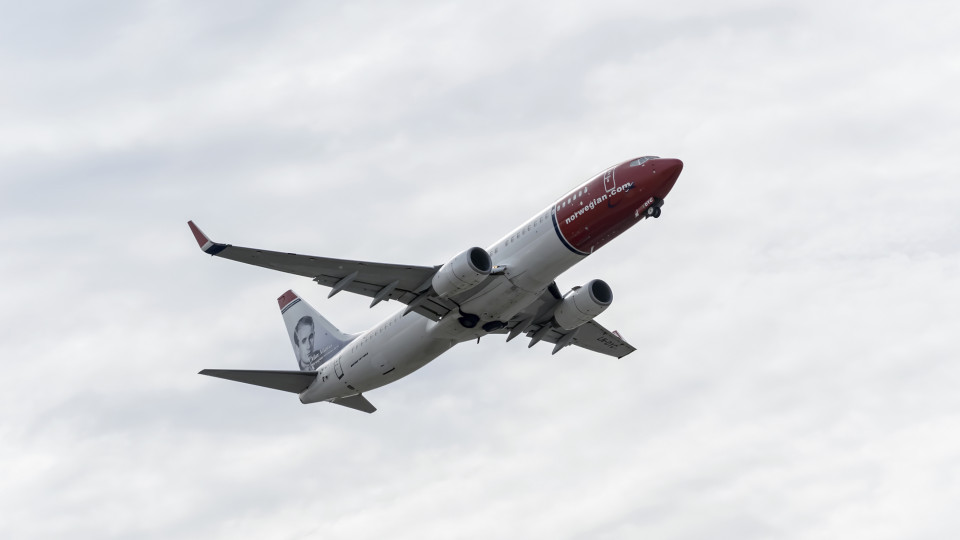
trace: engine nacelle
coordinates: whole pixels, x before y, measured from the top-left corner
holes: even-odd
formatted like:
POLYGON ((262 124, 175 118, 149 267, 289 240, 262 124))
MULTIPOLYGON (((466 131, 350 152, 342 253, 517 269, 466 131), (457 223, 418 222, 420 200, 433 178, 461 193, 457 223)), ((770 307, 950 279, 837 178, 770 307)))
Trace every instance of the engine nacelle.
POLYGON ((473 247, 456 256, 442 267, 432 278, 432 286, 435 292, 441 297, 448 297, 476 286, 488 276, 492 270, 492 260, 489 254, 483 249, 479 247, 473 247))
POLYGON ((611 288, 602 280, 596 279, 590 281, 584 286, 576 288, 563 299, 554 314, 554 319, 559 326, 567 330, 572 330, 591 320, 604 311, 612 302, 613 297, 611 288))

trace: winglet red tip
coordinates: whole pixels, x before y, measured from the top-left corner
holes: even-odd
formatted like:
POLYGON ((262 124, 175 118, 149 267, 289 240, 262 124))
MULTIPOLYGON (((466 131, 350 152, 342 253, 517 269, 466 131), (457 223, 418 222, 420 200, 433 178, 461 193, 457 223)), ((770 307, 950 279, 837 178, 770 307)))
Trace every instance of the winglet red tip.
POLYGON ((299 297, 292 290, 288 290, 278 298, 278 303, 281 311, 283 311, 296 300, 299 300, 299 297))
POLYGON ((213 243, 194 223, 191 219, 188 224, 198 244, 202 250, 206 251, 213 243))

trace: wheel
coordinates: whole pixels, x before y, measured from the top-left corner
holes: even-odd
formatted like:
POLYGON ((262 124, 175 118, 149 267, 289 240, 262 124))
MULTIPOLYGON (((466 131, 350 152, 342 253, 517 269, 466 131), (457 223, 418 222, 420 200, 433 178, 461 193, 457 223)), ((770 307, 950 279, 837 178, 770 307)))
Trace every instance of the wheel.
POLYGON ((463 316, 459 317, 458 320, 461 325, 466 328, 473 328, 477 325, 480 320, 478 316, 474 314, 463 314, 463 316))
POLYGON ((661 209, 658 207, 654 207, 653 217, 655 218, 659 218, 661 214, 661 209))
POLYGON ((489 332, 493 332, 502 328, 506 326, 506 323, 499 321, 491 321, 486 323, 482 327, 484 331, 489 332))
POLYGON ((649 216, 654 216, 654 215, 658 209, 659 208, 653 207, 655 206, 651 206, 646 209, 645 213, 649 216))

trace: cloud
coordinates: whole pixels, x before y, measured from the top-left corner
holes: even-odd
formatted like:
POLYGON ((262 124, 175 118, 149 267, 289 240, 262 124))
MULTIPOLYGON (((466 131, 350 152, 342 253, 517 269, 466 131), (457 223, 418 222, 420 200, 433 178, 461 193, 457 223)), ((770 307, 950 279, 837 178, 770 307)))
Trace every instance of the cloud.
POLYGON ((953 57, 957 14, 934 4, 769 4, 745 1, 732 4, 565 3, 547 11, 535 4, 374 4, 144 3, 15 8, 0 23, 0 66, 5 74, 0 145, 0 276, 5 284, 0 316, 0 477, 0 535, 12 537, 454 537, 685 538, 939 537, 958 526, 952 510, 958 454, 955 332, 960 296, 956 175, 958 71, 953 57), (556 355, 496 336, 460 345, 417 373, 367 396, 380 410, 369 416, 327 405, 302 406, 288 394, 198 377, 202 367, 292 369, 295 361, 275 306, 275 296, 292 287, 342 329, 359 332, 398 308, 341 295, 329 300, 307 280, 209 258, 198 251, 184 223, 194 218, 216 241, 322 255, 415 264, 440 264, 469 245, 489 245, 561 194, 611 163, 644 154, 680 157, 686 167, 659 220, 644 222, 557 279, 563 290, 600 276, 612 285, 616 301, 600 319, 639 347, 620 361, 567 349, 556 355))

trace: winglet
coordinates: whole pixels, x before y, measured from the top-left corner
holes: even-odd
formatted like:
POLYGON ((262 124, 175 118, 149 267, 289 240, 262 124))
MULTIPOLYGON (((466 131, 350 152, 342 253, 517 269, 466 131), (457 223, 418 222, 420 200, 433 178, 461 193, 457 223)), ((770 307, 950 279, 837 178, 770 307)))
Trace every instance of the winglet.
POLYGON ((203 251, 211 255, 216 255, 226 247, 226 245, 215 243, 209 239, 209 237, 196 226, 192 220, 187 222, 198 244, 203 251))

